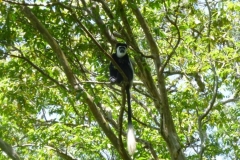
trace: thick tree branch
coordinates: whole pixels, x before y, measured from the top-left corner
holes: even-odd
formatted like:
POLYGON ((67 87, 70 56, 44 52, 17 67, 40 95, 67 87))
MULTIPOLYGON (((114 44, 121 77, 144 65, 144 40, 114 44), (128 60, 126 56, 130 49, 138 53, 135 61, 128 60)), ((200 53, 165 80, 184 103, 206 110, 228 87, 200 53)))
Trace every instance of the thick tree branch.
POLYGON ((72 7, 69 7, 61 3, 57 3, 61 6, 66 9, 70 12, 72 16, 83 30, 91 39, 98 47, 104 54, 114 65, 116 68, 120 73, 123 77, 124 81, 127 82, 127 78, 123 71, 122 70, 118 65, 113 59, 110 54, 107 53, 98 42, 94 37, 88 30, 81 22, 78 18, 74 11, 70 8, 72 7))
MULTIPOLYGON (((145 59, 142 58, 142 56, 136 56, 134 57, 138 66, 138 69, 142 71, 141 72, 137 73, 140 79, 141 79, 151 95, 151 96, 154 100, 155 105, 159 112, 159 113, 161 112, 160 109, 161 104, 159 100, 159 94, 156 87, 151 74, 149 68, 147 68, 148 64, 146 63, 145 59)), ((137 53, 141 53, 136 41, 134 38, 132 30, 128 21, 127 16, 125 12, 123 4, 122 5, 121 1, 118 1, 119 7, 119 12, 121 16, 121 18, 128 33, 128 35, 132 38, 128 38, 133 48, 137 53)))
MULTIPOLYGON (((218 88, 218 77, 217 75, 215 66, 210 62, 211 66, 212 64, 212 68, 214 75, 214 86, 213 84, 214 88, 213 95, 211 101, 210 101, 208 106, 204 113, 199 117, 199 119, 201 122, 203 118, 204 119, 208 114, 212 108, 216 100, 218 88)), ((209 14, 209 20, 208 24, 207 37, 209 38, 208 47, 208 53, 212 52, 211 51, 210 35, 211 29, 211 22, 212 16, 211 9, 209 5, 208 0, 205 0, 208 10, 209 14)))
POLYGON ((217 75, 215 66, 212 65, 212 69, 214 74, 214 82, 213 87, 214 85, 212 98, 209 102, 208 107, 207 107, 202 115, 198 116, 198 127, 200 139, 201 141, 199 155, 199 160, 203 160, 202 159, 205 149, 206 133, 204 132, 206 132, 203 128, 204 123, 203 120, 203 119, 207 117, 210 112, 213 108, 217 97, 218 87, 218 77, 217 75))
POLYGON ((49 145, 51 146, 45 146, 47 147, 54 151, 62 158, 66 160, 78 160, 74 158, 69 155, 58 149, 53 147, 54 146, 49 145))
POLYGON ((213 106, 216 106, 220 104, 224 104, 222 105, 233 102, 237 102, 240 101, 240 97, 235 97, 233 98, 232 98, 222 101, 215 105, 213 106))
POLYGON ((99 12, 99 6, 98 6, 93 2, 94 3, 91 8, 91 10, 87 8, 86 2, 83 0, 81 0, 82 3, 87 11, 88 14, 91 15, 98 26, 103 34, 112 45, 113 46, 115 46, 117 42, 116 38, 115 38, 111 32, 106 26, 102 20, 100 15, 99 12))
POLYGON ((100 2, 101 3, 104 10, 110 19, 113 19, 114 17, 109 7, 108 8, 108 3, 107 5, 106 1, 102 0, 94 0, 92 1, 100 2))
POLYGON ((208 22, 207 35, 209 41, 207 46, 208 52, 209 54, 211 50, 210 36, 211 32, 212 17, 212 14, 210 6, 208 2, 208 0, 205 0, 206 5, 208 10, 209 18, 208 22))
POLYGON ((178 74, 182 76, 185 75, 185 76, 189 76, 193 77, 197 84, 199 88, 199 91, 204 92, 205 90, 205 84, 203 80, 202 79, 201 75, 197 72, 186 73, 179 71, 168 71, 163 73, 167 74, 165 75, 168 76, 174 75, 178 74))
POLYGON ((211 100, 208 105, 208 106, 202 115, 199 116, 199 121, 202 121, 209 113, 213 107, 217 97, 218 87, 218 76, 215 74, 217 74, 215 70, 215 66, 214 68, 214 75, 215 73, 214 78, 214 83, 213 87, 214 85, 213 95, 211 100))
MULTIPOLYGON (((116 38, 115 38, 111 32, 106 26, 102 20, 100 15, 99 12, 99 5, 98 7, 95 3, 92 7, 92 14, 91 14, 95 21, 99 27, 104 36, 105 36, 112 45, 112 46, 116 47, 115 46, 117 42, 116 38)), ((90 11, 89 13, 91 13, 90 11)))
POLYGON ((198 128, 201 142, 200 146, 199 157, 200 155, 199 160, 203 159, 202 158, 203 154, 205 150, 205 138, 206 140, 205 133, 206 131, 203 130, 203 120, 210 112, 214 106, 214 104, 216 100, 218 88, 218 76, 216 74, 215 68, 213 69, 215 74, 214 83, 214 87, 212 99, 210 101, 207 108, 206 109, 203 114, 198 117, 198 128))
MULTIPOLYGON (((215 66, 210 62, 212 69, 214 73, 214 87, 213 94, 212 98, 203 114, 198 117, 198 127, 200 139, 201 141, 199 155, 199 160, 203 160, 202 159, 205 149, 205 138, 206 140, 205 133, 206 131, 203 130, 203 120, 209 113, 213 107, 216 100, 218 88, 218 77, 217 75, 215 66)), ((205 4, 206 3, 209 15, 208 27, 207 30, 208 43, 207 47, 208 51, 209 54, 211 51, 211 44, 210 39, 212 15, 210 6, 209 5, 208 0, 205 0, 205 4)))
POLYGON ((172 117, 169 106, 166 87, 165 82, 164 75, 160 72, 161 62, 159 57, 160 53, 157 44, 154 39, 147 24, 147 23, 139 10, 137 6, 133 1, 134 0, 129 0, 131 4, 130 5, 131 8, 138 21, 142 28, 146 38, 150 47, 151 53, 154 58, 154 62, 156 70, 157 70, 158 86, 160 93, 160 97, 162 108, 161 106, 160 112, 162 116, 161 123, 162 124, 161 133, 168 146, 170 153, 172 159, 177 159, 181 160, 185 159, 185 157, 182 151, 179 138, 176 132, 172 117))
POLYGON ((20 159, 17 153, 13 150, 12 146, 8 144, 8 143, 4 141, 0 138, 0 146, 1 150, 5 152, 11 159, 16 160, 20 160, 20 159))
POLYGON ((60 47, 55 40, 50 34, 47 29, 43 26, 27 6, 26 8, 26 6, 22 8, 22 10, 25 16, 29 19, 32 24, 43 36, 50 45, 57 56, 61 65, 63 66, 65 73, 70 83, 75 90, 81 90, 84 95, 83 97, 85 101, 88 105, 90 109, 97 121, 100 126, 103 130, 106 135, 112 143, 113 145, 117 150, 123 159, 131 159, 125 150, 121 150, 121 147, 119 147, 118 139, 115 135, 99 110, 97 105, 94 102, 93 98, 82 88, 76 88, 76 84, 79 87, 71 69, 65 56, 63 52, 60 47))
POLYGON ((217 76, 216 76, 214 81, 215 85, 212 99, 211 100, 209 103, 208 107, 206 109, 203 114, 198 117, 198 128, 201 142, 200 146, 199 157, 200 155, 199 159, 203 159, 202 158, 205 148, 205 138, 206 140, 205 134, 206 136, 205 132, 207 131, 203 130, 203 124, 204 124, 203 120, 210 112, 214 106, 214 101, 215 103, 218 88, 218 84, 217 80, 218 82, 217 76))
POLYGON ((14 1, 16 0, 12 1, 8 0, 3 0, 3 2, 8 2, 6 3, 12 4, 26 6, 26 5, 29 6, 51 6, 56 4, 57 3, 59 2, 50 2, 46 4, 38 3, 37 4, 33 3, 20 2, 14 1))
MULTIPOLYGON (((98 84, 107 85, 111 85, 111 83, 110 82, 106 82, 94 81, 81 81, 81 84, 85 84, 83 83, 88 84, 98 84)), ((144 84, 140 81, 133 81, 133 85, 142 85, 144 84)))
POLYGON ((155 57, 153 58, 158 59, 159 62, 157 63, 160 63, 159 54, 160 54, 157 44, 154 39, 151 32, 149 27, 147 23, 139 10, 139 9, 135 3, 131 0, 128 1, 131 3, 130 6, 133 12, 142 28, 146 38, 148 42, 149 48, 150 46, 151 54, 155 57))
POLYGON ((62 66, 70 84, 73 86, 77 85, 77 82, 73 74, 69 64, 65 55, 61 49, 57 42, 48 31, 40 22, 37 18, 31 11, 28 7, 24 6, 26 7, 22 7, 22 11, 24 15, 28 18, 33 26, 38 30, 48 43, 51 47, 56 55, 59 61, 62 66))

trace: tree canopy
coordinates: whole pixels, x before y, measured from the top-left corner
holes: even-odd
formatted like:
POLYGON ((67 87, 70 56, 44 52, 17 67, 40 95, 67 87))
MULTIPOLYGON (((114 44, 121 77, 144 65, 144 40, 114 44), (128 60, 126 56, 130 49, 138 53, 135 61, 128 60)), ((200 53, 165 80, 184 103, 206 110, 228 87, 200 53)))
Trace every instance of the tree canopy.
POLYGON ((154 159, 191 160, 215 159, 219 158, 236 159, 240 157, 240 60, 240 2, 233 0, 135 0, 40 0, 0 0, 0 144, 1 152, 0 159, 50 159, 57 160, 64 159, 68 160, 83 159, 128 159, 145 160, 154 159), (109 84, 109 65, 112 60, 111 54, 115 52, 115 46, 117 42, 125 42, 129 45, 128 52, 134 67, 134 81, 131 90, 133 121, 137 144, 137 149, 133 156, 129 155, 126 149, 127 113, 126 101, 121 86, 109 84))

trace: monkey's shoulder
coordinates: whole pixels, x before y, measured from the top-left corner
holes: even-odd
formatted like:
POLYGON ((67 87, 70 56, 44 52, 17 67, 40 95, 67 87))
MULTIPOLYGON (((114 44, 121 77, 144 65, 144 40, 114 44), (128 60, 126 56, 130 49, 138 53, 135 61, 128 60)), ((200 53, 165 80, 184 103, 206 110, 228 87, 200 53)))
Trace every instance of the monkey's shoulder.
POLYGON ((112 54, 112 58, 117 59, 129 59, 129 58, 128 54, 126 54, 122 57, 121 58, 117 57, 117 55, 118 54, 114 53, 112 54))
POLYGON ((112 58, 118 63, 128 63, 129 62, 129 58, 127 54, 120 58, 118 57, 117 56, 115 52, 113 55, 112 53, 112 58))

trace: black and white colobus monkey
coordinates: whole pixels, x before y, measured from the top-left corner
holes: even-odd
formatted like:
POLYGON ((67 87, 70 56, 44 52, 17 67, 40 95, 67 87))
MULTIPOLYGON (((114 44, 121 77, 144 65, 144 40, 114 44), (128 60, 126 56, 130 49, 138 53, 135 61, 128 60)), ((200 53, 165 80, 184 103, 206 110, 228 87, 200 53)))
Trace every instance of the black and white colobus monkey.
MULTIPOLYGON (((127 53, 127 44, 123 43, 117 43, 116 48, 116 53, 112 54, 112 57, 119 66, 123 71, 127 77, 129 82, 127 86, 126 85, 126 90, 128 109, 128 124, 127 141, 127 145, 129 154, 131 155, 135 152, 136 146, 136 142, 134 134, 134 131, 132 123, 132 118, 131 120, 132 114, 130 96, 130 89, 132 84, 134 71, 133 70, 132 64, 127 53)), ((112 63, 111 62, 109 67, 110 71, 110 82, 114 84, 120 84, 123 80, 123 78, 119 71, 116 69, 112 63)))

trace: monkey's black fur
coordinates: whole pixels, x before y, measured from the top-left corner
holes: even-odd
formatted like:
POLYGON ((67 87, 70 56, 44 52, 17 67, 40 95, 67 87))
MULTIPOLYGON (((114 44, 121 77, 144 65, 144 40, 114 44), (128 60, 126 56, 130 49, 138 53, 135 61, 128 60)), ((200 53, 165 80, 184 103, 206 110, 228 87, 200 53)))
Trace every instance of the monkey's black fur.
MULTIPOLYGON (((119 66, 123 71, 127 77, 130 84, 133 80, 133 70, 131 62, 130 62, 128 54, 126 52, 125 55, 123 57, 119 58, 116 53, 112 54, 112 57, 119 66)), ((115 68, 113 64, 111 63, 109 67, 110 71, 110 79, 111 83, 113 83, 120 84, 123 80, 123 78, 119 71, 115 68)), ((127 50, 127 46, 126 44, 118 43, 117 46, 117 48, 122 46, 126 47, 127 50)), ((117 50, 115 51, 117 52, 117 50)))
MULTIPOLYGON (((133 72, 133 68, 131 62, 127 53, 127 45, 124 43, 118 43, 116 46, 116 53, 112 54, 112 57, 114 60, 119 66, 123 71, 128 79, 128 84, 126 87, 126 91, 128 107, 128 132, 127 136, 128 146, 128 150, 130 154, 133 154, 135 150, 136 146, 132 122, 132 114, 130 96, 130 89, 132 84, 134 71, 133 72)), ((120 84, 123 80, 123 78, 119 71, 116 68, 111 62, 109 67, 110 73, 110 82, 113 84, 120 84)))

